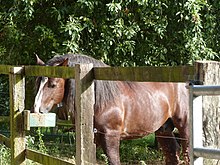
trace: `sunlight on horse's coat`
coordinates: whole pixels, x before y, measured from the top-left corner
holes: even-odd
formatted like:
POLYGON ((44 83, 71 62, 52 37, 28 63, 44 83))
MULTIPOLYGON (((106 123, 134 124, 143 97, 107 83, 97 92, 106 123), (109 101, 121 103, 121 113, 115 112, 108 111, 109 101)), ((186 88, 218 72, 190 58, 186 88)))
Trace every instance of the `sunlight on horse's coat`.
MULTIPOLYGON (((94 119, 94 128, 96 129, 95 138, 96 143, 102 147, 108 158, 109 163, 113 165, 120 165, 120 159, 119 150, 120 140, 140 138, 151 133, 155 132, 159 143, 165 156, 165 161, 167 165, 177 165, 179 161, 180 148, 172 131, 175 126, 178 130, 181 141, 182 152, 185 164, 189 164, 189 151, 188 118, 188 93, 184 83, 170 83, 148 82, 115 81, 110 81, 94 80, 95 92, 94 119)), ((75 83, 74 79, 48 78, 49 79, 38 84, 39 90, 35 99, 35 112, 49 112, 53 106, 62 102, 65 106, 65 110, 70 111, 73 123, 75 122, 74 117, 75 108, 74 104, 75 98, 75 83)), ((109 67, 109 66, 100 61, 88 56, 73 54, 68 54, 61 56, 57 56, 48 61, 45 65, 54 66, 66 66, 73 67, 79 63, 93 63, 93 67, 109 67)), ((38 59, 39 64, 45 64, 42 60, 38 59)))
POLYGON ((43 90, 42 92, 44 86, 47 82, 48 81, 48 77, 42 77, 38 91, 38 92, 35 98, 34 107, 34 112, 36 113, 40 113, 41 111, 40 112, 41 103, 43 94, 43 90))

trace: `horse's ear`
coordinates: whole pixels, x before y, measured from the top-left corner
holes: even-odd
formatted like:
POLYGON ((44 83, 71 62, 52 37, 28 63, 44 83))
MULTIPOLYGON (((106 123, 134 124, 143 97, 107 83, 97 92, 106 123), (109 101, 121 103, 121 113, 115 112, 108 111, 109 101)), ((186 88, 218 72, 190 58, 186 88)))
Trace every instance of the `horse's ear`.
POLYGON ((37 64, 40 65, 45 65, 45 63, 39 58, 37 54, 35 54, 37 60, 37 64))
POLYGON ((59 66, 68 66, 68 58, 66 59, 61 63, 60 62, 59 66))

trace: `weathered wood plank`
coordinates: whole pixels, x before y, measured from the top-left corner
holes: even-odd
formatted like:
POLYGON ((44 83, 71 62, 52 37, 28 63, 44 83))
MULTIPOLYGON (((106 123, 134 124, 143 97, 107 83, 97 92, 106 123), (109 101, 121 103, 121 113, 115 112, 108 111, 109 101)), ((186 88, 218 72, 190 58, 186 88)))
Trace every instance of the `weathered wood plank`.
POLYGON ((30 130, 30 127, 55 127, 56 125, 56 114, 54 113, 47 113, 43 114, 37 113, 30 113, 30 111, 29 110, 25 110, 24 113, 24 126, 25 130, 30 130))
MULTIPOLYGON (((97 80, 105 80, 126 81, 149 81, 158 82, 156 81, 165 82, 184 82, 190 79, 193 79, 194 71, 194 66, 177 66, 173 67, 100 67, 94 67, 94 78, 97 80)), ((25 66, 25 75, 30 76, 37 76, 41 75, 42 76, 53 77, 74 78, 75 76, 74 67, 63 67, 41 66, 25 66)))
POLYGON ((0 135, 0 142, 4 142, 3 143, 6 147, 10 148, 10 138, 7 137, 1 134, 0 135))
POLYGON ((109 67, 101 68, 95 67, 94 70, 94 76, 96 80, 101 80, 130 81, 142 81, 163 82, 184 82, 190 79, 193 79, 194 71, 194 66, 178 66, 174 67, 109 67))
POLYGON ((76 113, 75 117, 76 125, 76 164, 78 165, 82 165, 86 164, 87 165, 91 164, 91 165, 95 164, 96 160, 96 150, 94 142, 94 135, 93 131, 94 127, 93 125, 94 115, 94 102, 95 104, 94 90, 93 75, 92 71, 93 65, 91 64, 82 64, 78 65, 78 63, 75 67, 76 71, 75 81, 76 93, 75 101, 76 107, 76 113))
POLYGON ((38 152, 30 149, 26 149, 26 155, 27 159, 29 159, 42 164, 45 165, 72 165, 76 163, 71 163, 67 161, 57 158, 53 157, 49 155, 38 152))
MULTIPOLYGON (((177 66, 173 67, 104 67, 100 68, 98 67, 94 67, 94 78, 98 80, 104 80, 135 81, 155 81, 166 82, 184 82, 191 78, 192 80, 194 73, 194 66, 177 66)), ((65 67, 37 66, 25 66, 25 74, 28 76, 37 76, 42 75, 40 76, 57 77, 70 78, 74 78, 75 73, 73 67, 65 67)))
POLYGON ((24 116, 24 129, 26 130, 30 130, 30 111, 28 110, 24 110, 23 114, 24 116))
POLYGON ((8 116, 0 116, 0 123, 9 122, 10 122, 10 117, 8 116))
POLYGON ((0 74, 7 74, 8 75, 10 71, 10 68, 13 66, 9 65, 0 65, 0 74))
POLYGON ((25 97, 25 80, 23 74, 22 76, 23 71, 23 67, 12 67, 10 70, 9 78, 10 84, 9 89, 10 87, 10 131, 11 137, 10 135, 11 142, 10 140, 11 148, 11 164, 14 165, 18 165, 25 164, 25 145, 26 147, 25 140, 25 132, 23 128, 24 126, 24 122, 22 113, 24 109, 25 105, 24 103, 25 97))
POLYGON ((57 67, 47 66, 25 66, 25 75, 28 76, 38 76, 55 77, 70 78, 74 78, 75 72, 74 67, 67 67, 61 66, 57 67))
POLYGON ((30 113, 30 127, 55 127, 56 123, 56 114, 54 113, 40 114, 34 113, 30 113))
POLYGON ((63 120, 57 119, 56 121, 56 125, 59 126, 67 126, 71 127, 75 125, 72 124, 72 121, 68 120, 63 120))

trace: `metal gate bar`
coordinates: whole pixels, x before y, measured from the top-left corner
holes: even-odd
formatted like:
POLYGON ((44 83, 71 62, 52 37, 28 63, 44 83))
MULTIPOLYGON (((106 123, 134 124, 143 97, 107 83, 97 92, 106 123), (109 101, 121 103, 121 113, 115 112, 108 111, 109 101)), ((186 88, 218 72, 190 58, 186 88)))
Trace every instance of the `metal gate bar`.
POLYGON ((193 149, 194 155, 194 156, 199 157, 201 157, 211 159, 219 159, 220 161, 220 149, 203 148, 202 148, 195 148, 193 149))

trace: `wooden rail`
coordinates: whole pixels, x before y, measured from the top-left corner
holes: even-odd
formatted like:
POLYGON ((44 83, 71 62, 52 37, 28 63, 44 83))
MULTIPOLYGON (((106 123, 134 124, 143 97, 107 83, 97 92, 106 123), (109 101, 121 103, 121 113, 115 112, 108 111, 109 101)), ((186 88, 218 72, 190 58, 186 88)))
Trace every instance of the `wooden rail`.
POLYGON ((14 66, 8 65, 0 65, 0 74, 4 74, 8 75, 10 72, 10 68, 14 66))
POLYGON ((61 67, 44 66, 24 66, 24 70, 25 70, 24 72, 25 76, 38 76, 55 77, 70 78, 74 78, 75 76, 75 68, 73 67, 65 67, 59 66, 61 67))
POLYGON ((126 81, 143 81, 148 82, 146 81, 158 82, 156 81, 163 82, 185 82, 189 80, 190 79, 194 79, 193 74, 194 76, 194 66, 178 66, 174 67, 110 67, 94 68, 94 78, 97 80, 105 80, 126 81))
POLYGON ((4 143, 2 144, 6 144, 4 145, 10 148, 10 138, 7 137, 1 134, 0 135, 0 141, 4 143))
MULTIPOLYGON (((64 120, 58 119, 56 121, 56 125, 59 126, 67 126, 72 127, 73 126, 72 121, 68 120, 64 120)), ((10 121, 10 116, 0 116, 0 123, 9 123, 10 121)))
MULTIPOLYGON (((126 81, 150 81, 157 82, 155 81, 164 82, 184 82, 190 79, 193 79, 194 70, 194 66, 177 66, 173 67, 94 67, 93 69, 94 79, 99 80, 105 80, 126 81)), ((25 75, 28 76, 39 76, 39 75, 43 76, 52 77, 73 78, 75 77, 75 72, 74 67, 66 67, 38 66, 25 66, 25 75)))
POLYGON ((10 122, 10 117, 8 116, 0 116, 0 123, 3 123, 10 122))
POLYGON ((69 162, 61 159, 50 156, 51 155, 41 153, 30 149, 26 149, 26 157, 29 159, 42 164, 45 165, 71 165, 75 164, 74 162, 72 163, 69 162))

